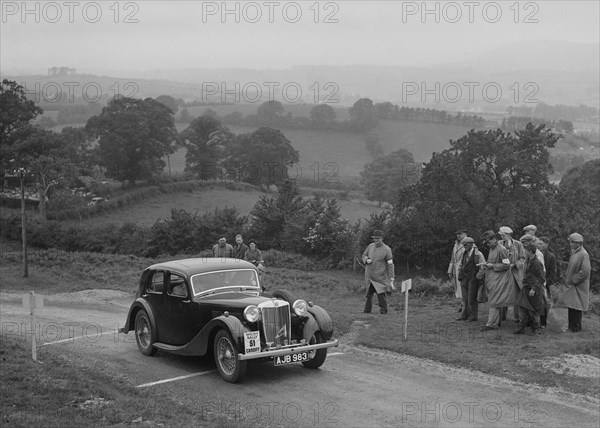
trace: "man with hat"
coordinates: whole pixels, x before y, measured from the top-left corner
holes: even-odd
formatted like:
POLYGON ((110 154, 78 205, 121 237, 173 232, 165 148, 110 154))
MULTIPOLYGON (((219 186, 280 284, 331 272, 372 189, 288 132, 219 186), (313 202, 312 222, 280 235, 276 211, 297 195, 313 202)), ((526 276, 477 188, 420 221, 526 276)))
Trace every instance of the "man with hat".
POLYGON ((583 246, 583 238, 581 234, 577 233, 573 233, 568 237, 571 249, 571 254, 565 275, 565 281, 567 289, 560 299, 558 305, 568 308, 568 330, 572 332, 577 332, 581 331, 582 313, 588 310, 589 306, 589 293, 591 268, 589 255, 583 246))
POLYGON ((474 240, 468 236, 462 239, 462 243, 464 246, 464 253, 461 262, 458 276, 461 282, 462 294, 462 304, 463 310, 461 315, 457 320, 477 321, 478 317, 478 303, 477 298, 479 283, 477 276, 478 272, 483 270, 482 266, 485 264, 485 258, 481 252, 476 248, 474 248, 474 240))
POLYGON ((390 292, 394 289, 395 269, 394 271, 393 256, 390 247, 383 243, 383 231, 379 230, 375 230, 372 235, 373 243, 369 244, 362 255, 362 260, 365 265, 366 295, 366 300, 364 308, 364 313, 371 313, 372 307, 372 297, 375 292, 377 295, 381 315, 387 313, 387 305, 386 292, 390 292))
POLYGON ((535 225, 531 224, 526 226, 523 228, 525 234, 528 235, 535 236, 537 229, 537 228, 535 225))
POLYGON ((483 266, 485 270, 485 285, 489 308, 488 320, 485 326, 480 330, 485 331, 499 328, 501 324, 501 308, 516 304, 517 289, 510 263, 508 250, 497 240, 496 235, 491 229, 483 233, 482 240, 490 249, 487 261, 483 266))
MULTIPOLYGON (((499 228, 499 233, 502 239, 499 243, 509 252, 510 269, 514 282, 520 289, 522 286, 523 270, 525 263, 525 252, 522 243, 513 239, 512 237, 513 231, 509 226, 503 226, 499 228)), ((513 308, 514 321, 519 323, 519 309, 516 304, 513 308)), ((503 307, 501 314, 501 320, 506 320, 507 311, 508 307, 503 307)))
MULTIPOLYGON (((449 278, 453 283, 455 290, 455 297, 458 299, 462 299, 462 292, 461 283, 458 277, 460 267, 463 255, 465 250, 462 241, 467 235, 467 231, 463 228, 456 229, 456 238, 452 252, 450 261, 447 272, 449 278)), ((461 305, 458 312, 462 312, 465 305, 461 305)))

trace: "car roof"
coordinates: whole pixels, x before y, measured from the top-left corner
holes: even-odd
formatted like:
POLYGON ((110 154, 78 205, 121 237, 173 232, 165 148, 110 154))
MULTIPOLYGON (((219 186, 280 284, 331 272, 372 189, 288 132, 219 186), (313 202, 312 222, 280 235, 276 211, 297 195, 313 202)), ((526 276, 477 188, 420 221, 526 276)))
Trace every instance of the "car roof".
POLYGON ((232 258, 204 258, 192 258, 170 261, 159 263, 150 266, 145 270, 165 270, 176 271, 184 274, 189 277, 199 273, 222 270, 241 269, 249 269, 258 270, 252 263, 240 259, 232 258))

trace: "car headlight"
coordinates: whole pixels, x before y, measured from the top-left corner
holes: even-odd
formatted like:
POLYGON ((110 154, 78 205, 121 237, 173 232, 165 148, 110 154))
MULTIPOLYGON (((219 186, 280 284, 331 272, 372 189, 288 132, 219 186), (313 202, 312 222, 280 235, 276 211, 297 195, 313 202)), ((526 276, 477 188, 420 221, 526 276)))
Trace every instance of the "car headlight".
POLYGON ((259 320, 260 316, 260 311, 258 307, 254 305, 251 305, 245 308, 243 313, 246 320, 250 322, 255 322, 259 320))
POLYGON ((293 304, 293 308, 296 315, 301 316, 305 316, 307 312, 307 308, 308 306, 305 300, 296 300, 293 304))

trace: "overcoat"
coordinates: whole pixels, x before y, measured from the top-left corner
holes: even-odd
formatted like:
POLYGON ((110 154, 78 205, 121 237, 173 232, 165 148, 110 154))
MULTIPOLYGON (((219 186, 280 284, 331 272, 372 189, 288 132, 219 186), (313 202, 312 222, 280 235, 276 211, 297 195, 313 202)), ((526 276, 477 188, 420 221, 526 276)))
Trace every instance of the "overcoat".
POLYGON ((582 246, 572 252, 569 261, 565 276, 566 290, 557 303, 557 306, 565 307, 583 311, 587 311, 589 307, 589 293, 591 268, 589 254, 582 246))
POLYGON ((367 294, 371 283, 378 294, 391 291, 389 285, 390 278, 394 276, 394 264, 387 261, 393 260, 392 252, 390 247, 383 243, 379 247, 374 243, 370 243, 362 255, 362 260, 366 263, 367 258, 370 258, 372 262, 369 264, 365 264, 365 269, 366 290, 367 294))
POLYGON ((544 286, 545 276, 541 262, 535 257, 526 261, 525 264, 523 282, 523 286, 518 295, 517 305, 542 315, 545 303, 544 294, 544 286), (535 293, 532 297, 529 292, 533 289, 535 293))

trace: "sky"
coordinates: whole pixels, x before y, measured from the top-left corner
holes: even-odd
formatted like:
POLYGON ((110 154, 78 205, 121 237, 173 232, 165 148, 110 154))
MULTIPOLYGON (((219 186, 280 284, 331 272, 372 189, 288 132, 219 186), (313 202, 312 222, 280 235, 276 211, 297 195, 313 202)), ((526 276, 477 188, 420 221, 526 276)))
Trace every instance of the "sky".
POLYGON ((93 73, 190 68, 235 68, 282 69, 300 65, 342 65, 425 66, 448 62, 513 43, 534 40, 558 40, 597 44, 600 40, 600 1, 363 1, 258 1, 226 2, 145 0, 141 1, 113 1, 67 1, 43 2, 1 1, 0 70, 5 74, 45 72, 50 66, 69 66, 81 73, 93 73))

